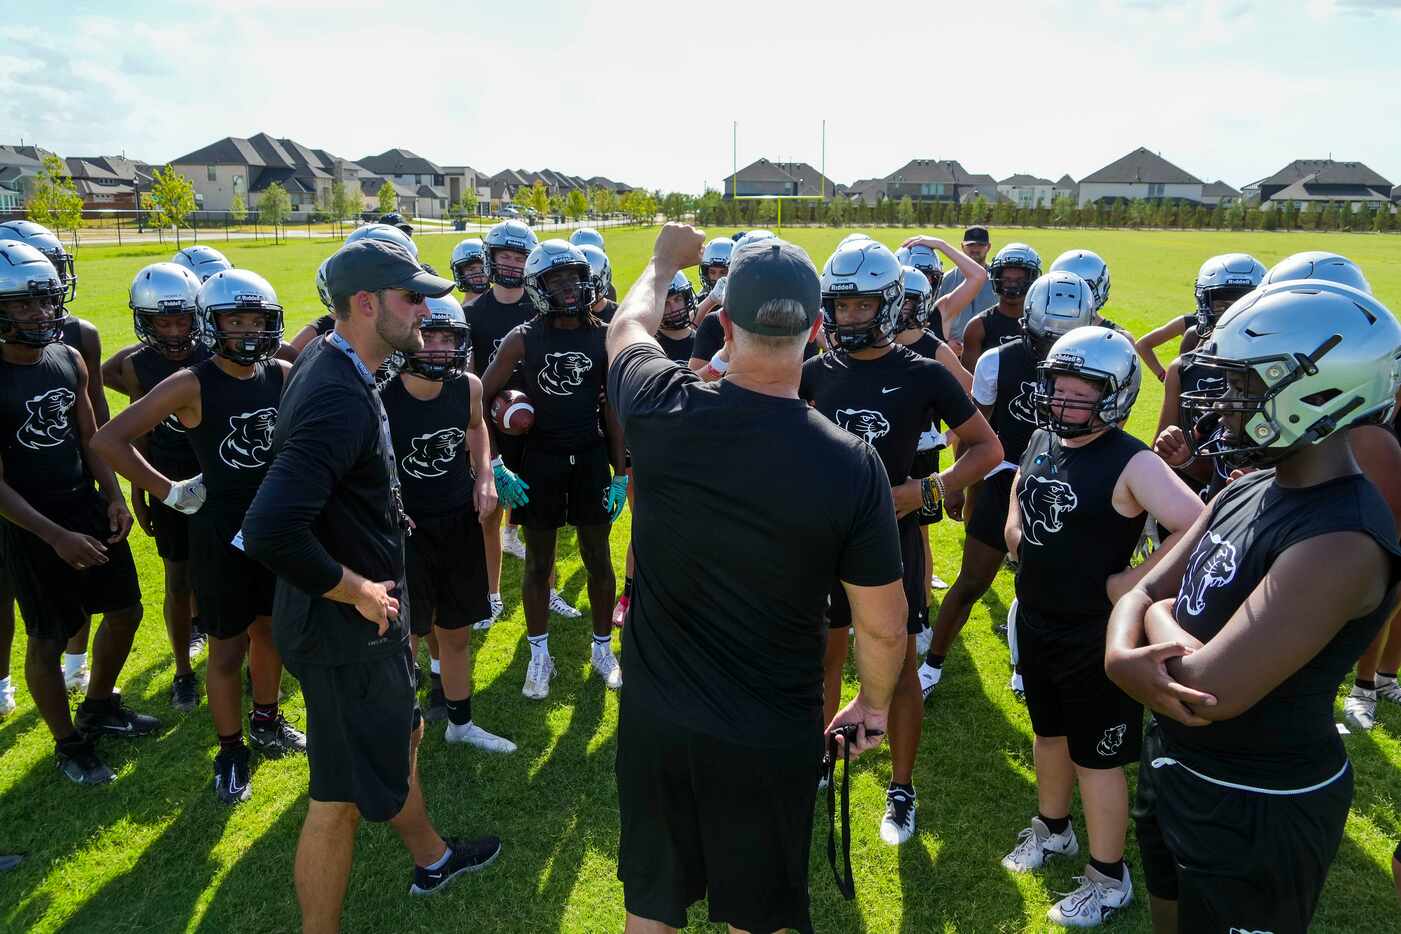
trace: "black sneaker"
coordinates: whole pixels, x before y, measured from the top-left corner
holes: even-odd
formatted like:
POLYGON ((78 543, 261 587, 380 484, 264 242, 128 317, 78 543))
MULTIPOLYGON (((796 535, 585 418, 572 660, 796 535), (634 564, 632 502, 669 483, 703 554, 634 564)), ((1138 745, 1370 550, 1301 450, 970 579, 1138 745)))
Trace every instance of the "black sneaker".
POLYGON ((81 785, 100 785, 112 782, 115 778, 115 774, 98 756, 92 739, 87 737, 77 737, 69 741, 56 744, 57 763, 61 772, 72 781, 81 785))
POLYGON ((120 693, 114 691, 108 700, 85 699, 78 707, 75 725, 79 730, 90 737, 99 735, 122 736, 145 736, 158 730, 161 724, 157 718, 136 712, 122 703, 120 693))
POLYGON ((430 688, 427 705, 424 714, 425 719, 432 722, 442 722, 448 719, 445 695, 441 687, 435 686, 430 688))
POLYGON ((262 754, 271 758, 277 758, 291 754, 304 754, 306 750, 306 739, 304 734, 292 727, 280 712, 274 720, 261 722, 249 715, 249 741, 262 754))
POLYGON ((499 837, 490 836, 472 840, 450 838, 445 840, 451 851, 448 861, 435 871, 416 866, 409 892, 413 895, 428 895, 437 892, 458 876, 464 873, 480 871, 492 863, 502 850, 499 837))
POLYGON ((214 761, 214 790, 219 801, 224 804, 232 805, 247 801, 251 798, 251 775, 249 766, 250 750, 241 744, 237 749, 219 752, 214 761))
POLYGON ((175 710, 186 713, 194 711, 198 706, 198 683, 197 676, 192 672, 188 674, 175 676, 172 686, 170 704, 175 710))

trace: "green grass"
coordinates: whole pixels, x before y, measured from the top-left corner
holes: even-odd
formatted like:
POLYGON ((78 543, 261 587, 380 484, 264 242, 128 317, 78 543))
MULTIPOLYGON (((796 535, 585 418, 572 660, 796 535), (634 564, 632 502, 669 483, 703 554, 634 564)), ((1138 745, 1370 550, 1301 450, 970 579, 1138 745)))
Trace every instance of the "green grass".
MULTIPOLYGON (((299 923, 290 875, 293 850, 305 807, 306 763, 255 760, 254 803, 231 810, 216 804, 210 789, 214 737, 206 709, 181 718, 165 702, 173 673, 160 612, 161 570, 151 542, 138 532, 132 537, 148 612, 120 684, 133 706, 164 716, 164 730, 143 742, 102 744, 119 781, 103 789, 82 789, 62 779, 53 765, 52 745, 22 683, 23 633, 17 636, 14 656, 20 708, 0 726, 0 851, 28 850, 29 861, 0 877, 0 930, 288 932, 299 923)), ((521 750, 506 758, 446 747, 438 728, 426 736, 420 759, 431 814, 448 833, 499 832, 506 848, 494 868, 429 901, 406 898, 409 863, 392 830, 368 825, 360 834, 343 927, 348 931, 620 931, 623 893, 615 877, 617 802, 612 770, 617 700, 586 674, 589 633, 585 623, 554 620, 552 650, 562 670, 547 704, 524 701, 519 692, 527 659, 519 600, 520 562, 507 557, 503 586, 508 616, 476 644, 476 715, 484 727, 514 738, 521 750)), ((1012 580, 1004 573, 979 607, 949 658, 945 679, 928 711, 916 781, 920 792, 919 835, 898 851, 880 843, 877 831, 890 764, 886 752, 866 756, 853 770, 853 857, 859 901, 842 902, 825 865, 825 812, 816 815, 811 884, 815 922, 820 931, 1010 931, 1046 929, 1045 911, 1080 866, 1060 862, 1036 876, 1012 877, 997 865, 1036 806, 1027 713, 1008 691, 1007 646, 992 630, 1012 596, 1012 580)), ((1191 308, 1190 283, 1206 256, 1237 249, 1252 252, 1268 265, 1288 253, 1322 246, 1360 261, 1382 300, 1401 304, 1401 249, 1392 237, 1341 235, 996 230, 998 243, 1024 238, 1049 259, 1073 246, 1098 250, 1113 268, 1109 315, 1138 334, 1191 308)), ((1374 733, 1347 738, 1357 771, 1357 797, 1316 921, 1317 931, 1375 929, 1374 918, 1396 917, 1388 858, 1400 830, 1401 709, 1386 708, 1374 733)), ((141 265, 169 257, 173 247, 82 247, 77 312, 99 324, 109 352, 132 340, 125 288, 141 265)), ((320 313, 312 276, 332 243, 292 241, 283 245, 233 242, 225 250, 233 262, 266 275, 283 298, 289 334, 320 313)), ((651 230, 606 231, 620 292, 634 279, 650 251, 651 230)), ((935 528, 936 569, 950 581, 957 570, 962 527, 948 521, 935 528)), ((564 535, 559 572, 563 592, 582 607, 588 602, 572 536, 564 535)), ((1150 375, 1130 426, 1144 438, 1155 423, 1162 391, 1150 375)), ((1138 898, 1111 930, 1149 930, 1135 843, 1129 841, 1138 898)), ((794 229, 785 231, 820 263, 844 231, 794 229)), ((445 271, 454 236, 422 238, 424 258, 445 271)), ((625 517, 614 530, 613 553, 620 580, 629 526, 625 517)), ((289 714, 301 715, 301 699, 290 679, 289 714)), ((896 246, 905 232, 876 229, 877 238, 896 246)))

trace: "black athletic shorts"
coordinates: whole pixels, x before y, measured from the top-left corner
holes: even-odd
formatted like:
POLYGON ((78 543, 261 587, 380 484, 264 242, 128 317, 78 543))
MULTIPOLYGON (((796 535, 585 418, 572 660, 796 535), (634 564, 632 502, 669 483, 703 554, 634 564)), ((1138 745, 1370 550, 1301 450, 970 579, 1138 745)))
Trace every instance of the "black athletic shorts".
POLYGON ((519 473, 529 486, 527 504, 512 511, 512 520, 522 527, 542 530, 557 529, 565 525, 580 526, 608 525, 610 521, 606 501, 612 474, 608 451, 603 443, 572 453, 562 453, 527 445, 519 473))
POLYGON ((307 749, 310 772, 309 796, 314 801, 354 803, 366 821, 388 821, 401 811, 408 795, 411 766, 411 736, 421 722, 414 685, 413 663, 406 643, 403 651, 380 658, 340 666, 288 663, 300 683, 307 717, 307 749))
POLYGON ((414 635, 426 636, 434 624, 443 629, 460 629, 489 617, 488 587, 482 527, 471 504, 457 512, 437 517, 415 518, 415 528, 405 543, 411 629, 414 635))
POLYGON ((93 615, 141 606, 141 591, 129 544, 125 539, 114 544, 106 541, 111 534, 106 503, 96 489, 79 489, 68 496, 48 501, 29 499, 30 506, 63 528, 91 536, 105 545, 107 562, 81 571, 71 566, 36 535, 0 519, 0 547, 8 577, 30 638, 65 641, 77 633, 93 615))
POLYGON ((185 562, 189 560, 189 534, 190 516, 166 505, 153 495, 148 497, 150 520, 153 526, 154 537, 158 555, 163 559, 174 562, 185 562))
POLYGON ((1133 812, 1148 891, 1157 898, 1177 901, 1180 931, 1265 931, 1282 934, 1307 931, 1332 862, 1340 846, 1353 793, 1354 777, 1350 766, 1327 786, 1301 794, 1269 794, 1220 786, 1173 762, 1156 722, 1150 721, 1143 748, 1133 812))
POLYGON ((521 435, 511 435, 498 431, 496 435, 497 445, 497 452, 506 467, 517 473, 520 473, 520 466, 527 436, 521 435))
POLYGON ((1023 680, 1027 707, 1034 733, 1042 737, 1066 737, 1071 761, 1084 768, 1107 769, 1138 762, 1142 733, 1143 706, 1126 694, 1104 674, 1104 623, 1048 620, 1019 601, 1016 627, 1019 667, 1023 680))
POLYGON ((244 634, 257 616, 271 616, 276 582, 274 573, 231 543, 241 527, 243 509, 221 510, 209 501, 190 520, 190 576, 192 589, 196 598, 203 631, 215 638, 228 639, 244 634))
POLYGON ((1001 552, 1006 553, 1005 529, 1015 471, 1006 468, 978 483, 972 518, 966 521, 966 535, 1001 552))
MULTIPOLYGON (((904 569, 902 581, 907 601, 907 635, 917 635, 928 623, 928 607, 927 603, 928 583, 924 576, 923 527, 910 516, 898 524, 901 544, 901 555, 904 569)), ((852 625, 851 608, 844 588, 839 581, 829 594, 828 623, 830 629, 845 629, 852 625)))
POLYGON ((623 886, 627 912, 677 928, 686 925, 688 905, 708 897, 709 920, 749 931, 812 930, 809 911, 808 874, 817 769, 824 748, 816 716, 809 736, 788 745, 743 745, 690 730, 663 718, 639 703, 629 703, 624 693, 619 718, 616 764, 621 829, 617 875, 623 886))

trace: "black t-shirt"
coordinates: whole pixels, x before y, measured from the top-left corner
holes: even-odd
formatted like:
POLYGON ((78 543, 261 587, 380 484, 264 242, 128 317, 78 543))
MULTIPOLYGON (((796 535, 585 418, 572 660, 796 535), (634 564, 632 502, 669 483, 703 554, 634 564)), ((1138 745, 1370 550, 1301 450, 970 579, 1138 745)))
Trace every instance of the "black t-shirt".
POLYGON ((582 326, 570 329, 556 327, 546 318, 541 315, 517 328, 524 341, 524 354, 521 363, 526 392, 535 407, 535 420, 526 441, 529 445, 551 450, 570 452, 586 449, 601 442, 600 421, 601 396, 604 391, 607 371, 606 326, 582 326))
MULTIPOLYGON (((525 295, 515 304, 503 304, 496 297, 493 289, 489 289, 472 304, 463 310, 470 330, 473 372, 480 376, 485 374, 490 362, 506 336, 516 327, 536 317, 537 310, 529 298, 525 295)), ((506 388, 521 390, 525 388, 519 365, 507 383, 506 388)))
POLYGON ((623 703, 637 703, 690 729, 747 745, 800 742, 821 729, 826 598, 834 579, 868 587, 900 580, 902 565, 889 481, 875 449, 835 426, 801 400, 763 396, 723 380, 707 384, 649 344, 637 344, 616 355, 609 372, 609 395, 617 407, 638 480, 632 527, 637 561, 630 620, 622 635, 630 672, 623 703))
MULTIPOLYGON (((188 479, 200 472, 199 464, 186 434, 187 430, 175 415, 171 414, 164 419, 150 432, 148 447, 150 462, 157 470, 174 480, 188 479)), ((153 347, 144 345, 131 355, 132 367, 142 395, 149 393, 158 384, 175 373, 208 358, 210 354, 203 344, 196 344, 187 357, 178 361, 172 360, 153 347)))
POLYGON ((282 367, 272 361, 255 364, 253 375, 247 379, 234 378, 221 369, 212 357, 190 367, 200 384, 201 421, 198 426, 187 430, 186 436, 198 460, 208 495, 205 508, 220 508, 242 515, 258 489, 271 463, 273 438, 284 381, 282 367))
POLYGON ((602 309, 594 313, 598 318, 606 323, 610 323, 619 306, 616 301, 608 300, 602 309))
MULTIPOLYGON (((694 345, 690 356, 708 361, 725 345, 724 332, 718 309, 706 316, 696 330, 694 345)), ((810 359, 821 350, 815 341, 811 341, 806 344, 804 351, 804 361, 810 359)))
POLYGON ((695 330, 689 330, 683 338, 674 339, 661 332, 657 333, 656 338, 664 353, 669 359, 686 365, 693 354, 693 349, 695 341, 695 330))
POLYGON ((893 486, 908 480, 920 434, 936 419, 957 427, 977 412, 971 400, 944 366, 897 344, 889 352, 873 360, 859 360, 841 351, 819 355, 803 365, 799 395, 839 427, 874 446, 893 486))
POLYGON ((393 452, 385 449, 380 426, 378 397, 365 385, 348 357, 324 341, 316 341, 298 358, 286 383, 273 440, 273 462, 242 524, 247 552, 279 575, 272 619, 275 641, 284 660, 307 664, 340 665, 402 652, 409 630, 408 600, 404 586, 404 539, 394 501, 393 452), (340 582, 343 565, 372 581, 399 580, 400 613, 383 636, 351 606, 321 597, 340 582))
MULTIPOLYGON (((1357 531, 1372 537, 1391 557, 1389 586, 1401 579, 1401 552, 1391 511, 1374 485, 1362 475, 1350 475, 1303 489, 1277 486, 1273 469, 1249 474, 1226 488, 1211 504, 1209 525, 1191 555, 1173 609, 1176 622, 1196 638, 1209 643, 1257 587, 1278 556, 1293 545, 1317 536, 1342 531, 1357 531)), ((1388 599, 1369 615, 1347 622, 1317 655, 1241 715, 1202 727, 1185 727, 1167 717, 1159 720, 1166 749, 1188 766, 1214 778, 1263 788, 1292 789, 1323 782, 1340 770, 1347 756, 1333 721, 1333 702, 1340 684, 1389 616, 1394 603, 1388 599)))
POLYGON ((984 353, 1004 344, 1020 340, 1022 334, 1020 320, 1000 313, 997 305, 978 314, 974 320, 982 320, 984 332, 982 348, 984 353))
POLYGON ((939 350, 946 342, 934 331, 926 329, 916 341, 905 346, 910 350, 928 359, 935 360, 939 350))
POLYGON ((329 314, 323 314, 310 324, 317 336, 324 336, 335 328, 335 319, 333 315, 329 314))
POLYGON ((436 398, 424 400, 413 397, 400 376, 392 380, 381 390, 381 397, 389 418, 405 509, 411 517, 435 517, 457 513, 471 502, 472 479, 469 467, 466 428, 470 419, 470 385, 468 379, 446 380, 436 398))
POLYGON ((55 342, 44 347, 37 362, 31 365, 0 362, 0 457, 4 470, 4 481, 29 502, 68 495, 80 488, 90 488, 91 483, 82 452, 76 412, 72 411, 80 391, 79 352, 65 343, 55 342))
POLYGON ((1004 460, 1010 463, 1019 463, 1032 434, 1036 429, 1036 418, 1031 399, 1036 383, 1038 361, 1021 340, 1000 345, 991 351, 997 353, 998 371, 997 395, 989 421, 1004 448, 1004 460))

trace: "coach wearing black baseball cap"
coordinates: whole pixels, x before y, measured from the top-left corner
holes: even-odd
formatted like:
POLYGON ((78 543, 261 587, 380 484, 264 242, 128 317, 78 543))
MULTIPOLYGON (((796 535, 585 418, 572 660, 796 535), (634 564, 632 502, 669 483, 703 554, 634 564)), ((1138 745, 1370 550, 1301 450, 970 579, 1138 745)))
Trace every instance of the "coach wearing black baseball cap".
POLYGON ((429 820, 414 766, 423 722, 416 703, 413 662, 408 650, 409 608, 404 598, 404 536, 407 531, 388 426, 372 374, 392 352, 421 350, 420 324, 428 315, 424 297, 448 294, 454 283, 428 273, 400 244, 366 239, 343 246, 327 263, 326 280, 334 305, 335 329, 303 351, 289 376, 280 407, 271 467, 244 519, 242 534, 247 551, 278 574, 273 616, 274 637, 286 665, 300 680, 306 705, 311 798, 296 854, 295 879, 305 932, 337 932, 359 818, 390 823, 415 859, 410 893, 425 894, 492 861, 501 847, 496 837, 470 840, 440 838, 429 820))
POLYGON ((667 358, 655 340, 670 283, 678 270, 698 264, 704 235, 691 227, 668 223, 657 238, 654 254, 610 324, 608 396, 621 419, 637 479, 632 532, 638 559, 633 598, 622 641, 629 677, 621 695, 616 767, 621 825, 618 875, 623 884, 629 933, 683 927, 690 903, 707 896, 711 919, 746 931, 809 930, 808 865, 817 773, 823 749, 822 684, 826 599, 832 578, 843 580, 859 634, 861 692, 827 727, 854 725, 853 754, 878 744, 905 652, 905 607, 895 515, 886 473, 873 449, 813 411, 797 397, 804 346, 821 324, 818 274, 802 249, 775 238, 746 244, 731 259, 723 324, 734 351, 725 378, 708 384, 667 358))
MULTIPOLYGON (((979 313, 997 304, 998 299, 992 288, 990 279, 985 282, 974 300, 959 313, 948 327, 946 335, 950 341, 962 341, 963 332, 968 322, 979 313)), ((991 247, 989 231, 985 226, 975 225, 966 229, 962 243, 962 251, 972 259, 986 268, 987 257, 991 247)), ((937 297, 941 299, 955 291, 965 280, 961 270, 954 268, 947 273, 941 281, 937 297)))

